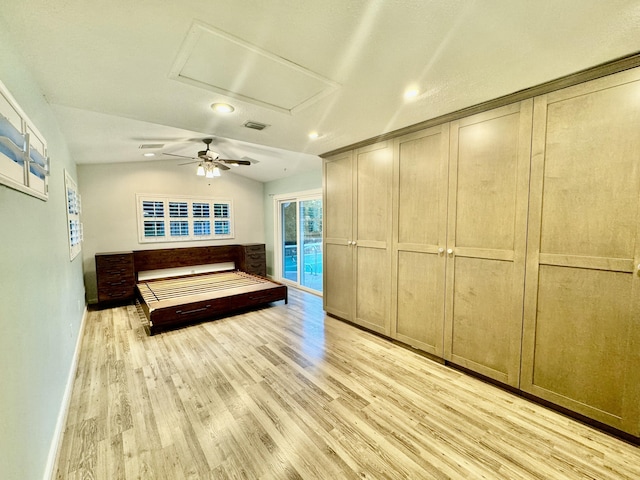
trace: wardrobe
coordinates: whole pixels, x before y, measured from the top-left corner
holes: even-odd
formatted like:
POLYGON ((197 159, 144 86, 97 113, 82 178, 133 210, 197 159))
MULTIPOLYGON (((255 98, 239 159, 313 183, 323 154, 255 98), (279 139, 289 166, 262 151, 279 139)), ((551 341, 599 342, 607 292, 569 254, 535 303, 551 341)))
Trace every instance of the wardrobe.
POLYGON ((324 157, 325 311, 493 380, 636 437, 640 434, 640 71, 636 67, 496 107, 385 137, 384 141, 341 150, 324 157))
POLYGON ((391 286, 391 254, 392 164, 392 151, 389 143, 385 141, 334 157, 324 163, 324 263, 324 271, 331 270, 330 276, 324 278, 324 307, 327 312, 353 322, 378 333, 390 336, 391 286))

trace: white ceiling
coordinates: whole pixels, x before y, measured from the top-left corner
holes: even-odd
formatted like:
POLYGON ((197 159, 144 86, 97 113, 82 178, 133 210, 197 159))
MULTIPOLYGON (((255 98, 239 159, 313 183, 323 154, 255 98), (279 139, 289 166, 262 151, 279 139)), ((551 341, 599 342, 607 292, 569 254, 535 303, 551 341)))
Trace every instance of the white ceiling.
POLYGON ((311 170, 319 171, 320 162, 316 155, 548 81, 640 50, 640 2, 636 0, 385 0, 148 0, 142 1, 120 0, 2 0, 0 15, 11 39, 53 108, 77 164, 144 161, 140 144, 164 143, 154 159, 180 160, 161 153, 192 156, 202 149, 201 138, 214 137, 212 148, 224 158, 249 158, 260 162, 234 171, 264 182, 311 170), (231 103, 236 110, 227 116, 212 112, 210 105, 215 102, 231 103), (249 130, 242 125, 249 120, 269 125, 264 131, 249 130), (421 93, 412 101, 403 100, 403 92, 414 85, 421 93), (313 130, 321 135, 316 141, 308 138, 313 130))

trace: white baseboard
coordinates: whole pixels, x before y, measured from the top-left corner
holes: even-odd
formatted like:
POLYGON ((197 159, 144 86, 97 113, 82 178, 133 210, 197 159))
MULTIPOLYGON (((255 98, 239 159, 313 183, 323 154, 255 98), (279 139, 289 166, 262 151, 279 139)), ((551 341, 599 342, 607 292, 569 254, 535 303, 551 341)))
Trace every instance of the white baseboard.
POLYGON ((87 314, 87 305, 85 305, 72 361, 70 368, 64 393, 59 412, 55 430, 50 448, 46 466, 43 478, 45 480, 53 480, 55 473, 55 467, 57 455, 63 435, 69 409, 73 387, 78 365, 81 344, 84 333, 87 314))

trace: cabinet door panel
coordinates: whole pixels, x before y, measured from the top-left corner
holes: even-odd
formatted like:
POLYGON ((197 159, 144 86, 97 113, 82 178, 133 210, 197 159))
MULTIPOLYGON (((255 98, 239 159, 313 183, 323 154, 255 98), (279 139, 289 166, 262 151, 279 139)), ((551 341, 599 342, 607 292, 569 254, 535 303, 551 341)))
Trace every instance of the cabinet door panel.
POLYGON ((324 234, 327 239, 340 239, 346 242, 352 239, 352 197, 353 193, 352 182, 352 159, 351 152, 325 160, 324 169, 324 198, 325 202, 324 209, 324 234))
POLYGON ((534 113, 533 153, 523 348, 522 387, 525 391, 635 435, 640 433, 640 330, 638 323, 640 298, 640 278, 637 266, 640 261, 640 163, 637 158, 640 147, 640 71, 635 69, 536 98, 534 113))
POLYGON ((509 383, 509 376, 514 349, 519 352, 521 321, 509 323, 505 320, 521 317, 522 304, 521 297, 514 297, 512 293, 514 283, 522 285, 522 278, 518 278, 513 262, 461 257, 457 256, 455 260, 455 281, 452 294, 454 301, 453 323, 450 341, 450 360, 455 363, 461 365, 505 383, 509 383))
POLYGON ((397 263, 397 320, 396 335, 397 339, 434 355, 442 356, 442 341, 444 325, 444 278, 443 257, 433 253, 399 251, 397 263))
POLYGON ((444 124, 400 137, 394 141, 394 209, 397 213, 394 218, 392 282, 392 322, 394 326, 391 334, 399 340, 439 357, 443 356, 445 256, 438 251, 446 246, 448 152, 449 148, 449 124, 444 124))
POLYGON ((391 203, 392 157, 390 148, 385 145, 375 145, 369 148, 358 150, 356 154, 356 188, 357 200, 356 217, 357 241, 378 242, 384 248, 390 243, 391 203))
POLYGON ((352 200, 353 196, 352 153, 348 152, 326 159, 324 163, 323 204, 324 217, 323 228, 324 247, 323 254, 323 299, 324 309, 329 313, 348 320, 353 320, 354 279, 353 274, 353 249, 351 245, 353 230, 352 200))
POLYGON ((534 359, 533 380, 536 386, 563 397, 570 398, 600 410, 602 414, 619 418, 622 414, 624 371, 622 367, 626 362, 624 355, 634 322, 631 314, 632 276, 626 273, 561 267, 542 265, 540 269, 539 276, 537 331, 533 355, 534 359), (606 323, 606 329, 601 328, 606 323))
POLYGON ((584 95, 559 100, 548 105, 544 192, 545 206, 542 212, 541 252, 550 253, 567 253, 594 257, 633 258, 638 208, 638 169, 640 165, 637 161, 639 108, 638 101, 632 102, 640 93, 637 84, 633 83, 584 95))
POLYGON ((390 281, 391 263, 391 237, 392 171, 393 161, 392 150, 387 141, 359 149, 355 153, 355 243, 353 247, 355 259, 355 316, 354 321, 360 325, 382 334, 390 335, 390 303, 391 285, 390 281))
POLYGON ((357 276, 356 299, 356 315, 355 322, 379 333, 385 333, 388 321, 389 302, 388 304, 390 285, 388 271, 388 255, 385 249, 358 247, 357 252, 356 268, 357 276))
POLYGON ((514 250, 514 226, 517 186, 518 135, 520 111, 511 114, 466 125, 461 125, 458 137, 458 151, 455 234, 455 247, 470 247, 503 250, 514 250))
POLYGON ((324 250, 324 272, 325 276, 323 290, 324 309, 329 313, 348 320, 353 319, 353 292, 354 288, 352 250, 352 246, 326 243, 324 250))
POLYGON ((521 355, 522 309, 523 301, 532 111, 532 101, 525 101, 451 123, 451 161, 449 177, 449 198, 447 244, 452 251, 447 260, 447 295, 445 319, 445 359, 510 385, 518 387, 521 355))
POLYGON ((399 139, 397 148, 398 164, 398 236, 397 240, 398 244, 444 245, 444 237, 443 232, 446 228, 442 213, 446 211, 446 179, 442 178, 441 172, 443 160, 443 138, 449 130, 444 133, 439 129, 418 136, 414 135, 408 138, 399 139))

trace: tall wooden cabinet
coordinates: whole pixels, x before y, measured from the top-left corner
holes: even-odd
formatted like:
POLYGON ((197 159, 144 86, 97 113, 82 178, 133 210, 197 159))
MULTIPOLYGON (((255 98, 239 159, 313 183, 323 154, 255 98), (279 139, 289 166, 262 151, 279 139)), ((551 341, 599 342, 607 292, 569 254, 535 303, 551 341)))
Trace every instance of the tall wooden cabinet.
POLYGON ((521 338, 532 111, 532 101, 528 100, 395 139, 395 165, 394 286, 395 337, 404 342, 512 386, 518 386, 521 338))
POLYGON ((533 161, 529 230, 522 388, 535 395, 635 435, 640 433, 640 101, 640 72, 632 70, 535 98, 534 110, 533 161))
POLYGON ((266 277, 266 255, 265 244, 243 244, 239 246, 239 257, 238 268, 243 271, 252 274, 266 277))
POLYGON ((132 251, 126 252, 98 253, 95 256, 98 300, 99 304, 106 305, 119 302, 128 302, 134 299, 135 295, 135 284, 136 278, 134 264, 134 255, 132 251))
POLYGON ((444 357, 444 317, 446 248, 449 144, 449 125, 446 124, 394 139, 394 215, 393 236, 393 302, 392 306, 393 336, 399 340, 438 357, 444 357))
POLYGON ((353 234, 353 152, 348 152, 324 160, 323 205, 323 233, 324 237, 323 272, 323 297, 324 309, 329 313, 347 320, 353 320, 353 299, 354 295, 353 286, 354 277, 353 268, 353 250, 352 246, 353 234))
POLYGON ((325 269, 324 301, 326 311, 382 334, 390 335, 390 319, 391 225, 392 148, 388 142, 372 145, 325 160, 325 196, 325 249, 324 253, 325 269))
POLYGON ((325 159, 325 310, 473 371, 640 438, 640 67, 393 138, 391 147, 380 143, 325 159))
POLYGON ((449 194, 446 253, 447 260, 445 314, 445 359, 512 386, 518 386, 520 365, 529 178, 532 113, 532 100, 522 102, 486 112, 451 123, 450 133, 449 194))

